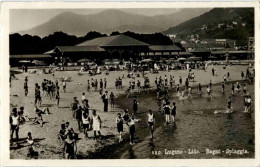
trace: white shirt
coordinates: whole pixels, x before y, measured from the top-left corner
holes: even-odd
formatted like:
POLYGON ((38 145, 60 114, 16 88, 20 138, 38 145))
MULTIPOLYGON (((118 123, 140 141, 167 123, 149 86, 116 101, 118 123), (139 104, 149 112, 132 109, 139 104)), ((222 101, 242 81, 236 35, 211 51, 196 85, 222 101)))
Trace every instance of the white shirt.
POLYGON ((154 120, 154 115, 152 114, 148 114, 148 122, 153 122, 154 120))
POLYGON ((83 94, 82 99, 83 100, 87 99, 86 98, 83 94))
POLYGON ((16 116, 12 116, 12 125, 18 125, 19 121, 19 116, 14 117, 16 116))

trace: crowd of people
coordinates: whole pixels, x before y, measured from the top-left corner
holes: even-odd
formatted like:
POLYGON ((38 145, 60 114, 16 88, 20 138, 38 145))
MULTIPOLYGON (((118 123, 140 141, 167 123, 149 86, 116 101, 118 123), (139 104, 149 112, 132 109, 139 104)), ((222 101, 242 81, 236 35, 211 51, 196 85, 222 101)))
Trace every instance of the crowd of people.
MULTIPOLYGON (((83 133, 86 139, 92 138, 89 131, 93 131, 93 139, 97 140, 102 138, 102 127, 103 123, 99 112, 109 112, 109 100, 112 109, 115 105, 115 96, 112 91, 108 92, 107 87, 107 82, 106 78, 98 80, 92 78, 87 81, 87 92, 99 91, 100 98, 104 105, 104 111, 99 111, 89 106, 89 102, 84 91, 79 101, 77 97, 73 97, 70 107, 73 120, 68 120, 65 124, 61 124, 61 128, 58 133, 58 137, 62 145, 64 158, 70 159, 75 158, 77 150, 77 142, 79 133, 83 133), (76 121, 78 130, 76 132, 70 125, 70 121, 76 121)), ((38 124, 42 127, 45 122, 43 119, 42 114, 50 114, 50 111, 48 107, 39 110, 45 97, 51 100, 56 100, 57 107, 59 107, 60 99, 60 86, 64 87, 62 92, 66 93, 67 82, 64 79, 60 85, 58 80, 52 81, 53 80, 44 79, 40 87, 40 83, 35 83, 35 96, 34 105, 36 117, 32 118, 28 118, 24 112, 24 107, 20 107, 20 111, 13 107, 10 118, 11 132, 11 146, 15 140, 18 147, 19 145, 19 126, 28 121, 32 121, 33 124, 38 124), (14 132, 16 135, 16 140, 13 139, 14 132)), ((188 76, 184 80, 180 75, 179 77, 171 75, 168 77, 168 75, 156 77, 154 81, 157 93, 158 107, 158 115, 162 114, 165 115, 165 123, 170 125, 171 121, 174 127, 176 124, 177 107, 176 102, 170 102, 169 90, 175 91, 176 95, 179 99, 192 98, 192 89, 195 88, 190 86, 190 82, 195 82, 196 78, 195 74, 189 70, 188 76)), ((123 142, 123 136, 124 126, 128 126, 130 144, 133 145, 136 131, 136 123, 143 121, 138 118, 138 106, 139 104, 137 96, 133 96, 133 113, 129 113, 127 109, 117 114, 115 124, 119 137, 118 141, 123 142)), ((241 92, 244 94, 245 112, 250 112, 252 100, 250 95, 248 94, 245 83, 241 84, 238 81, 236 84, 232 83, 231 88, 231 94, 227 101, 227 107, 230 113, 232 109, 232 103, 231 96, 241 92)), ((143 85, 140 80, 130 75, 131 78, 126 92, 128 98, 130 93, 136 90, 137 93, 141 93, 141 90, 149 89, 151 85, 149 77, 144 76, 144 80, 143 85)), ((147 122, 151 135, 151 141, 153 141, 153 137, 156 115, 151 109, 147 113, 147 122)), ((221 90, 224 94, 228 83, 227 81, 232 76, 228 71, 223 77, 223 81, 221 84, 221 90)), ((28 155, 32 155, 34 143, 31 132, 28 132, 28 155)), ((115 84, 115 88, 121 90, 123 87, 122 81, 125 77, 123 76, 116 79, 115 84)), ((212 80, 206 86, 206 93, 211 100, 212 97, 212 80)), ((242 70, 241 75, 242 80, 251 78, 253 74, 247 68, 246 75, 242 70)), ((25 77, 24 86, 24 91, 25 97, 27 97, 29 88, 28 85, 28 77, 25 77)), ((197 88, 199 95, 203 95, 202 86, 198 81, 197 88)), ((217 73, 216 69, 212 68, 212 75, 217 77, 217 73)))

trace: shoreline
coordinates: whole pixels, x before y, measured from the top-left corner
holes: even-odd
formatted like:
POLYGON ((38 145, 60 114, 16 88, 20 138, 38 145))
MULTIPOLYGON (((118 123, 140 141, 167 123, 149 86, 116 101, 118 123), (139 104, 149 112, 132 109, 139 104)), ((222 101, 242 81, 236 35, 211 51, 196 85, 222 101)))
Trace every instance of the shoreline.
MULTIPOLYGON (((100 148, 95 152, 91 152, 90 155, 86 156, 87 157, 80 156, 80 159, 88 158, 103 159, 116 159, 119 157, 124 157, 124 155, 127 150, 131 151, 133 147, 134 148, 137 148, 140 143, 136 143, 135 145, 131 146, 129 143, 129 136, 128 132, 122 135, 123 140, 124 138, 123 142, 119 143, 116 141, 111 145, 107 145, 102 148, 100 148), (109 154, 104 154, 104 152, 108 153, 109 154)), ((123 93, 118 95, 115 99, 116 106, 122 111, 125 109, 127 109, 130 111, 126 104, 125 105, 122 101, 121 103, 117 100, 122 99, 131 99, 132 101, 132 97, 127 98, 125 93, 123 93)), ((154 110, 153 109, 153 113, 157 115, 156 118, 156 125, 154 128, 154 134, 156 134, 163 124, 164 120, 164 115, 162 114, 158 115, 158 111, 154 110)), ((145 125, 146 112, 140 112, 142 113, 137 113, 137 116, 139 120, 140 118, 145 125)), ((144 96, 154 94, 156 97, 156 88, 153 87, 153 88, 149 90, 149 93, 141 94, 136 96, 144 96)), ((227 81, 226 84, 230 84, 238 82, 241 84, 241 82, 245 82, 247 83, 250 81, 246 80, 230 80, 232 81, 227 81)), ((146 144, 152 144, 149 142, 147 142, 150 134, 146 134, 144 135, 140 136, 144 138, 143 141, 146 141, 146 144)), ((217 86, 221 85, 222 82, 215 82, 217 83, 212 83, 212 86, 217 86)), ((136 127, 136 131, 140 131, 143 127, 138 125, 136 127)), ((193 88, 191 89, 197 88, 198 85, 194 85, 190 87, 193 88)), ((169 94, 171 94, 175 88, 169 90, 169 94)), ((203 83, 202 88, 207 86, 209 84, 204 84, 203 83)), ((186 86, 182 86, 179 88, 181 88, 186 86)), ((172 127, 172 124, 168 125, 172 127)), ((140 140, 139 138, 140 134, 137 139, 140 140)), ((255 84, 255 82, 252 83, 255 84)))

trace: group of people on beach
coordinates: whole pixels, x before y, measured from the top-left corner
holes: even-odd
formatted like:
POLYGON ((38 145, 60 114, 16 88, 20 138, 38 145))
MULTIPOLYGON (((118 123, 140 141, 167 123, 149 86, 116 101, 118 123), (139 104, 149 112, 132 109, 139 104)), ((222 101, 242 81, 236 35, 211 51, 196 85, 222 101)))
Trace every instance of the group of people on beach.
MULTIPOLYGON (((88 132, 93 131, 94 139, 102 138, 101 131, 102 120, 97 109, 90 108, 88 100, 84 91, 81 97, 81 102, 77 97, 73 97, 70 107, 72 113, 72 117, 77 123, 78 133, 72 128, 69 121, 65 123, 61 124, 61 128, 58 134, 58 138, 61 142, 62 148, 63 148, 64 158, 71 159, 76 157, 78 134, 83 133, 86 139, 91 138, 88 132)), ((30 118, 24 114, 24 107, 19 107, 21 109, 13 108, 10 118, 11 132, 11 144, 14 142, 13 135, 16 134, 17 147, 19 144, 19 126, 23 124, 26 121, 32 121, 33 124, 38 124, 42 127, 45 122, 42 117, 42 114, 50 114, 50 111, 48 107, 42 109, 38 108, 41 107, 43 98, 47 97, 51 100, 56 99, 56 104, 59 108, 60 98, 60 86, 62 86, 64 94, 66 93, 67 81, 63 80, 61 85, 56 79, 55 81, 44 79, 40 87, 40 83, 35 83, 35 96, 34 105, 36 117, 30 118)), ((159 108, 158 111, 159 115, 163 114, 165 117, 165 122, 168 126, 172 121, 174 127, 176 124, 176 115, 177 109, 176 102, 170 102, 169 89, 176 91, 176 94, 179 100, 191 98, 192 90, 190 83, 195 81, 195 74, 190 70, 187 77, 184 82, 182 76, 176 77, 171 74, 168 79, 168 75, 156 77, 154 82, 156 86, 158 103, 159 108), (174 82, 177 77, 179 82, 174 82)), ((126 108, 122 113, 118 113, 115 119, 115 124, 119 137, 119 144, 123 141, 124 124, 129 128, 129 135, 130 145, 134 144, 136 129, 136 123, 143 121, 138 118, 138 107, 139 103, 135 95, 133 98, 133 113, 129 113, 126 108)), ((104 105, 104 112, 108 112, 109 100, 112 108, 115 106, 115 96, 113 92, 108 93, 107 86, 107 82, 106 78, 98 80, 92 78, 87 81, 87 92, 98 91, 101 99, 104 105)), ((241 85, 238 81, 236 84, 232 83, 231 88, 232 96, 237 92, 243 92, 244 96, 245 109, 244 112, 250 112, 252 100, 250 95, 247 92, 246 84, 241 85)), ((144 80, 143 87, 139 79, 136 81, 134 77, 130 78, 128 90, 133 91, 137 88, 137 93, 141 93, 142 88, 147 89, 151 87, 149 77, 144 76, 144 80)), ((151 134, 151 141, 153 141, 156 115, 150 108, 147 112, 146 120, 151 134)), ((32 155, 34 142, 33 143, 32 133, 28 131, 27 143, 28 141, 28 155, 32 155)), ((221 90, 224 94, 227 85, 227 81, 230 77, 230 72, 229 72, 223 76, 224 81, 221 84, 221 90)), ((122 89, 124 76, 123 76, 116 79, 115 84, 116 89, 122 89)), ((206 91, 209 98, 212 98, 212 80, 206 86, 206 91)), ((24 82, 24 92, 26 98, 28 94, 28 78, 26 75, 24 82)), ((241 75, 242 80, 250 78, 251 74, 248 68, 245 75, 242 70, 241 75)), ((232 101, 230 95, 227 101, 228 111, 232 110, 232 101)), ((202 95, 202 85, 198 82, 198 93, 202 95)), ((217 73, 216 69, 212 68, 212 75, 217 77, 217 73)))

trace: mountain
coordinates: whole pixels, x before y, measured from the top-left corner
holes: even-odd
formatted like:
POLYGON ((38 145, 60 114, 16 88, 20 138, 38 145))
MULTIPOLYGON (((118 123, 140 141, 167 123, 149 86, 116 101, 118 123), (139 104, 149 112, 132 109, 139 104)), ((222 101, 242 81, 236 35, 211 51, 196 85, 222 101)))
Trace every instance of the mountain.
POLYGON ((199 29, 204 25, 211 25, 221 23, 225 21, 229 21, 235 18, 240 17, 244 15, 249 12, 250 8, 215 8, 197 17, 195 17, 176 26, 174 26, 163 32, 165 34, 185 34, 194 32, 194 31, 199 29))
POLYGON ((160 32, 165 30, 172 26, 175 26, 183 22, 192 18, 200 15, 210 10, 211 9, 184 9, 172 14, 164 15, 148 16, 137 14, 129 13, 118 10, 106 10, 96 14, 82 15, 69 12, 66 12, 54 17, 45 23, 28 30, 17 32, 23 34, 37 35, 41 37, 46 36, 53 33, 53 32, 60 31, 73 35, 80 36, 84 35, 90 31, 96 31, 109 34, 114 31, 124 32, 127 31, 133 31, 139 33, 149 33, 160 32))

